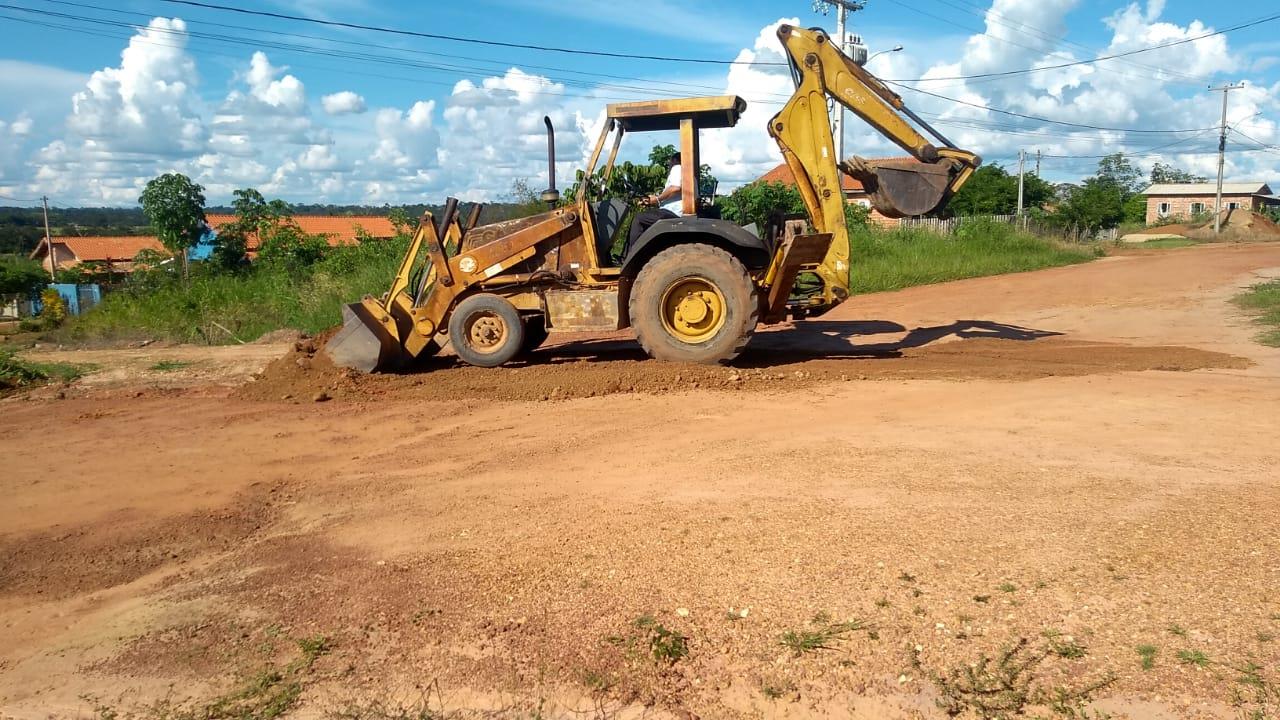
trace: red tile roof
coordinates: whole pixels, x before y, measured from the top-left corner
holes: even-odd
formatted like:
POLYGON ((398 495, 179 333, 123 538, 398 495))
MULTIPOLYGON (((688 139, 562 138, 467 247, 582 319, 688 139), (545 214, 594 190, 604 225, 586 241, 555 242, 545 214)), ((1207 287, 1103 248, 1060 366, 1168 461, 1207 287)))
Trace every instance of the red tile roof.
MULTIPOLYGON (((331 246, 355 244, 357 236, 357 230, 361 230, 375 238, 390 238, 396 234, 395 227, 387 217, 379 216, 306 216, 298 215, 291 218, 303 231, 309 234, 325 236, 331 246)), ((206 218, 207 223, 215 230, 235 220, 236 216, 227 214, 208 214, 206 218)), ((250 236, 247 249, 256 250, 259 244, 256 236, 250 236)))
MULTIPOLYGON (((755 182, 778 182, 789 185, 795 185, 794 176, 789 166, 784 162, 758 178, 755 182)), ((847 193, 856 193, 865 191, 862 183, 854 178, 842 172, 841 176, 842 190, 847 193)), ((914 158, 906 157, 895 157, 891 158, 883 158, 869 159, 868 162, 886 162, 890 161, 911 163, 918 162, 914 158)))
MULTIPOLYGON (((98 261, 131 261, 141 250, 152 250, 167 253, 156 236, 81 236, 52 237, 53 245, 63 245, 74 255, 74 259, 79 262, 98 261)), ((44 257, 46 253, 45 244, 43 240, 31 254, 31 258, 44 257)), ((63 262, 62 251, 58 250, 59 262, 63 262)))
MULTIPOLYGON (((758 178, 755 182, 780 183, 791 185, 795 184, 794 174, 786 163, 782 163, 758 178)), ((864 190, 860 182, 846 174, 841 173, 842 189, 846 192, 860 192, 864 190)))

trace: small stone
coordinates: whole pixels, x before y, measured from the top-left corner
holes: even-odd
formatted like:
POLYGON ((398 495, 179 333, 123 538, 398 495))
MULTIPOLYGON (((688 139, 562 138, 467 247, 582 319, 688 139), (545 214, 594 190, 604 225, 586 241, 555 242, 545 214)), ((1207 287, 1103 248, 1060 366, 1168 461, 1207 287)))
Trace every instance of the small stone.
POLYGON ((316 393, 313 397, 313 401, 318 403, 323 402, 329 401, 331 397, 326 391, 321 391, 316 393))
POLYGON ((744 607, 740 610, 739 615, 742 619, 748 617, 749 611, 749 609, 744 607))
POLYGON ((286 393, 281 396, 281 400, 288 400, 292 398, 293 397, 290 393, 286 393))
POLYGON ((690 611, 686 608, 681 607, 676 609, 676 614, 681 617, 689 617, 690 611))
POLYGON ((903 674, 898 676, 898 684, 904 684, 910 681, 910 679, 907 675, 903 674))
POLYGON ((311 359, 307 357, 301 357, 296 360, 297 367, 305 370, 311 368, 311 359))

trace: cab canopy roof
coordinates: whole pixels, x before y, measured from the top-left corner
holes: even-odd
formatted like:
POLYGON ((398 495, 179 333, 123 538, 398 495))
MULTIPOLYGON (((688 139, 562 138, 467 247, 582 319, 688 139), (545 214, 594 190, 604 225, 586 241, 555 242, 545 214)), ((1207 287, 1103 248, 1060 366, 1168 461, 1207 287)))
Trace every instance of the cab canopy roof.
POLYGON ((746 107, 746 101, 735 95, 710 97, 684 98, 609 104, 607 108, 609 118, 616 120, 626 132, 640 132, 678 130, 682 119, 691 118, 698 129, 733 127, 746 107))

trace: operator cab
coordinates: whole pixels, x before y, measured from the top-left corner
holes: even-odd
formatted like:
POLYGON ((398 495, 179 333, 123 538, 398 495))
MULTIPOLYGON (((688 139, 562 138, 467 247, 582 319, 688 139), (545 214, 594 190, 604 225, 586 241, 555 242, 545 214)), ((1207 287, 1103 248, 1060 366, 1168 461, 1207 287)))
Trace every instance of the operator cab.
POLYGON ((608 105, 606 122, 583 175, 583 200, 589 203, 588 218, 594 232, 597 255, 602 266, 612 264, 611 251, 631 209, 633 197, 609 197, 609 188, 621 142, 626 133, 669 131, 680 131, 682 219, 659 221, 650 231, 658 230, 663 224, 696 218, 719 219, 719 212, 714 203, 716 182, 700 183, 701 164, 699 136, 700 130, 734 127, 747 107, 741 96, 721 96, 617 103, 608 105), (611 149, 601 175, 597 177, 597 165, 612 134, 613 138, 611 149))

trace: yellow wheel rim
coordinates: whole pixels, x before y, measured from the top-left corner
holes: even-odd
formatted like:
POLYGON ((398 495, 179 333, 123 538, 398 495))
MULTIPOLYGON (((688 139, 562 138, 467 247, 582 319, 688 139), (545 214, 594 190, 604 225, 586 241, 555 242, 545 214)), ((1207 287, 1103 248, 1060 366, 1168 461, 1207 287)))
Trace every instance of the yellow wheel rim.
POLYGON ((723 295, 714 283, 702 277, 686 277, 673 282, 662 295, 662 319, 665 329, 674 337, 683 342, 693 344, 703 342, 715 336, 725 323, 726 303, 723 295))
POLYGON ((480 312, 472 315, 467 319, 465 330, 472 349, 476 352, 483 354, 492 354, 498 350, 504 345, 508 332, 505 321, 498 315, 488 312, 480 312))

